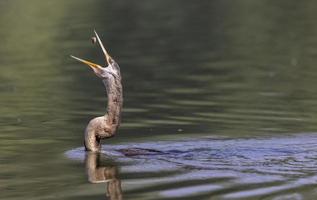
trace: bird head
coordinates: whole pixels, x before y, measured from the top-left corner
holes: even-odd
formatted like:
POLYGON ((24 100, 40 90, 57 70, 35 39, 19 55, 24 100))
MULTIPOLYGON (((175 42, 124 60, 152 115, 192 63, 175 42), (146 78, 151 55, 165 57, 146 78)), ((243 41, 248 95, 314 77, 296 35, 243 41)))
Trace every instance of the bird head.
POLYGON ((97 76, 103 79, 107 79, 110 77, 116 77, 120 78, 120 69, 118 65, 113 58, 109 55, 101 41, 96 31, 94 31, 95 35, 99 45, 101 48, 105 57, 106 62, 106 66, 104 67, 103 67, 100 65, 71 55, 71 57, 89 66, 94 72, 97 76))

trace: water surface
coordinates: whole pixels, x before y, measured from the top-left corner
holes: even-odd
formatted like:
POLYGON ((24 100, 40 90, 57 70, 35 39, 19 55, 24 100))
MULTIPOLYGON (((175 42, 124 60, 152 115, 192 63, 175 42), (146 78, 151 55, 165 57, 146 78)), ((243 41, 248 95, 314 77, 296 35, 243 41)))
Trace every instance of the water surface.
POLYGON ((0 36, 2 40, 0 47, 0 127, 0 177, 1 199, 105 199, 106 183, 91 184, 86 174, 87 168, 83 160, 85 155, 82 150, 83 130, 90 119, 104 113, 106 103, 103 85, 88 68, 70 59, 69 54, 102 63, 101 51, 89 42, 93 29, 97 30, 110 52, 120 65, 123 74, 124 96, 123 122, 120 131, 116 137, 105 142, 104 148, 110 152, 120 148, 154 148, 168 153, 142 157, 102 156, 97 159, 99 166, 106 168, 121 184, 123 199, 312 199, 316 198, 316 165, 317 99, 317 76, 316 1, 203 1, 198 2, 144 0, 138 1, 74 1, 5 0, 0 2, 0 36))

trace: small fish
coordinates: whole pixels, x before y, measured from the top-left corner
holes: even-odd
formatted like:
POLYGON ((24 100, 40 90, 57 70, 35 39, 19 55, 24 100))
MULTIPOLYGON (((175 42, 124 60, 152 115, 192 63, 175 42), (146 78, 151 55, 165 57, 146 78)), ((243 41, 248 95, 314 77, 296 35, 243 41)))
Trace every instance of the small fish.
POLYGON ((96 44, 97 40, 97 38, 95 37, 91 37, 91 40, 92 44, 96 44))

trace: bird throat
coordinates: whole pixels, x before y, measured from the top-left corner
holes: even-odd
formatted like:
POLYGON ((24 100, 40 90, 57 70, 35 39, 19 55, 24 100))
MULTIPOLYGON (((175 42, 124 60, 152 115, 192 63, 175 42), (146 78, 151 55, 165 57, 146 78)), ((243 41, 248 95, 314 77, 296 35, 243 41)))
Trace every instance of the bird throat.
POLYGON ((107 95, 108 99, 107 107, 107 111, 105 115, 107 121, 106 123, 109 127, 111 130, 111 132, 116 132, 116 131, 120 125, 121 121, 121 113, 123 101, 121 78, 110 77, 112 78, 103 81, 106 88, 107 95))

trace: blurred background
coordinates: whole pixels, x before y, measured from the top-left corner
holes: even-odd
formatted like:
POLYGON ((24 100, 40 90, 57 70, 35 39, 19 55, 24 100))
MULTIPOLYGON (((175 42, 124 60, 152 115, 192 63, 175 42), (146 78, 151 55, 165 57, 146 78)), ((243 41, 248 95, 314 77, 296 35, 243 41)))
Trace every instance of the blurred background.
MULTIPOLYGON (((92 185, 88 183, 82 165, 65 157, 64 152, 83 145, 83 131, 90 119, 104 114, 106 103, 104 86, 89 68, 71 59, 68 55, 73 55, 103 64, 103 58, 99 47, 91 44, 90 38, 96 29, 109 52, 120 65, 123 77, 124 95, 123 121, 118 136, 104 143, 118 143, 161 140, 176 140, 186 138, 223 136, 233 138, 245 138, 266 137, 313 132, 317 131, 317 24, 317 2, 312 0, 303 1, 287 0, 213 0, 187 1, 147 0, 117 1, 101 0, 57 0, 51 1, 29 0, 1 0, 0 5, 0 138, 0 186, 2 199, 100 199, 104 194, 104 185, 92 185), (88 187, 88 193, 81 192, 88 187)), ((126 194, 125 199, 147 199, 145 192, 126 194)), ((123 182, 129 176, 122 175, 123 182)))

